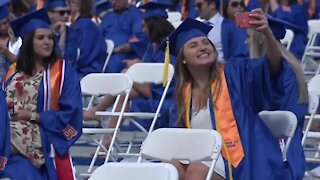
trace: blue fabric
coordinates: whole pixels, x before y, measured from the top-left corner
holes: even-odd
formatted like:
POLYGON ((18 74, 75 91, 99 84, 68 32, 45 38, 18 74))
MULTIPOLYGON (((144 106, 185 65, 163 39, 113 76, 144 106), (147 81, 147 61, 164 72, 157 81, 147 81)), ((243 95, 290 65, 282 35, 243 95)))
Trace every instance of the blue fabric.
MULTIPOLYGON (((271 105, 269 101, 272 96, 272 87, 267 59, 263 58, 262 59, 250 60, 243 60, 245 59, 230 62, 225 65, 225 74, 230 97, 240 136, 245 155, 244 159, 242 160, 237 168, 232 168, 233 178, 241 180, 246 179, 257 179, 262 180, 279 179, 283 179, 283 169, 284 171, 281 152, 278 144, 269 130, 258 116, 258 112, 271 105)), ((228 170, 228 164, 225 159, 226 178, 228 179, 229 175, 228 170)), ((176 114, 175 107, 171 111, 172 114, 176 114)), ((171 125, 175 125, 174 119, 171 119, 171 125)))
MULTIPOLYGON (((308 17, 307 8, 308 8, 306 4, 301 5, 297 3, 295 3, 289 7, 291 7, 291 12, 284 12, 282 8, 280 7, 272 13, 272 16, 282 19, 294 24, 303 30, 301 33, 301 31, 297 31, 294 29, 292 29, 295 33, 294 38, 291 45, 290 50, 298 59, 302 59, 302 58, 307 41, 308 24, 307 23, 308 17)), ((289 27, 285 27, 290 29, 292 28, 289 27)))
MULTIPOLYGON (((10 144, 10 126, 9 121, 8 110, 6 101, 2 87, 0 90, 0 125, 1 123, 0 130, 0 166, 3 164, 5 160, 1 158, 6 157, 7 159, 10 155, 10 146, 7 146, 7 144, 10 144)), ((4 171, 0 169, 0 178, 3 177, 4 171)))
POLYGON ((245 44, 245 40, 247 39, 246 29, 241 29, 236 27, 234 22, 225 18, 224 18, 221 26, 221 34, 222 48, 225 62, 226 61, 230 61, 232 57, 233 58, 245 58, 249 57, 249 52, 248 48, 245 44))
MULTIPOLYGON (((213 27, 206 24, 196 20, 189 18, 187 18, 187 19, 183 21, 175 31, 170 34, 169 38, 169 42, 170 54, 177 56, 179 52, 179 51, 185 43, 193 38, 202 36, 206 36, 208 33, 212 28, 213 27)), ((166 51, 167 43, 165 38, 158 48, 164 52, 166 51)))
POLYGON ((309 19, 320 19, 320 0, 315 0, 316 2, 315 12, 311 18, 309 19))
POLYGON ((285 176, 284 175, 285 179, 289 179, 298 180, 303 179, 304 175, 305 167, 306 163, 305 160, 305 156, 301 142, 303 134, 302 132, 304 124, 304 118, 307 113, 308 109, 308 103, 302 104, 298 104, 299 92, 297 87, 297 83, 295 75, 293 71, 289 65, 285 60, 284 62, 283 71, 279 77, 273 82, 275 88, 273 101, 272 110, 287 110, 293 112, 297 116, 298 122, 296 130, 287 153, 287 158, 288 162, 285 165, 285 169, 288 170, 284 172, 285 176))
POLYGON ((50 8, 63 7, 67 7, 67 4, 65 0, 46 0, 44 6, 46 8, 50 8))
MULTIPOLYGON (((83 119, 81 93, 79 79, 74 69, 70 65, 66 64, 63 87, 61 93, 58 103, 60 110, 56 111, 52 110, 44 111, 44 88, 43 79, 41 82, 39 88, 37 104, 37 112, 39 113, 41 121, 40 128, 40 132, 44 155, 45 155, 45 164, 42 168, 38 169, 33 166, 22 157, 12 156, 13 160, 9 160, 11 167, 5 170, 6 174, 10 175, 14 174, 14 177, 20 177, 12 179, 45 179, 56 180, 57 176, 53 162, 53 158, 49 156, 51 149, 50 144, 53 144, 55 151, 58 155, 63 156, 67 153, 69 149, 78 139, 82 133, 82 121, 83 119), (69 140, 67 140, 63 132, 63 130, 68 123, 72 127, 77 131, 77 135, 69 140), (25 170, 18 174, 14 172, 21 168, 25 170)), ((5 145, 10 149, 10 142, 5 145)))
MULTIPOLYGON (((198 17, 198 13, 195 8, 194 3, 195 5, 195 0, 189 0, 188 3, 187 7, 188 13, 188 17, 194 19, 198 17)), ((181 12, 181 7, 182 7, 181 3, 183 1, 180 1, 180 3, 177 5, 176 10, 177 11, 181 12)))
MULTIPOLYGON (((157 107, 159 103, 164 89, 162 84, 151 84, 151 95, 148 99, 141 97, 133 99, 131 105, 131 112, 155 112, 157 107)), ((157 119, 156 123, 155 128, 169 127, 169 110, 173 103, 173 95, 175 83, 172 81, 167 92, 167 94, 163 103, 160 113, 161 116, 157 119)), ((143 63, 162 63, 165 57, 165 53, 159 50, 155 47, 149 44, 143 59, 142 58, 143 63)), ((136 121, 144 127, 144 128, 149 129, 151 122, 150 120, 145 120, 141 119, 136 121)), ((135 126, 131 124, 129 127, 123 127, 122 129, 132 130, 136 130, 135 126)), ((170 63, 174 65, 175 63, 175 57, 170 55, 170 63)))
POLYGON ((107 50, 106 44, 102 33, 98 26, 89 18, 78 18, 72 26, 75 29, 77 38, 77 45, 80 51, 80 55, 77 60, 76 65, 76 70, 79 76, 82 77, 90 73, 99 73, 101 72, 107 56, 106 50, 107 50))
POLYGON ((43 7, 42 9, 35 11, 32 12, 24 16, 18 18, 11 22, 10 24, 15 36, 18 37, 23 37, 30 32, 31 32, 39 28, 44 28, 49 29, 49 24, 50 26, 51 22, 49 18, 45 9, 43 7))
POLYGON ((142 17, 142 12, 138 9, 133 6, 128 7, 130 8, 119 14, 113 11, 108 12, 102 19, 100 26, 102 30, 105 39, 110 39, 114 41, 116 47, 125 43, 129 43, 134 52, 125 54, 124 53, 112 54, 108 63, 106 71, 115 73, 117 72, 121 72, 122 69, 126 67, 122 60, 127 59, 139 58, 141 59, 144 54, 146 48, 149 41, 147 35, 143 32, 142 23, 143 18, 142 17), (135 41, 131 42, 128 41, 134 37, 135 41))
POLYGON ((7 0, 1 3, 0 4, 0 20, 4 19, 4 18, 8 17, 9 13, 9 11, 7 7, 7 3, 10 1, 7 0))
MULTIPOLYGON (((64 52, 64 56, 63 57, 66 62, 70 64, 75 68, 76 68, 77 61, 78 57, 77 50, 78 43, 77 45, 78 38, 76 33, 74 29, 68 26, 66 26, 66 35, 65 46, 63 47, 58 47, 58 51, 64 52), (63 48, 65 49, 62 49, 63 48)), ((59 43, 60 36, 55 35, 55 39, 57 43, 58 41, 59 43)), ((57 44, 57 46, 58 46, 58 42, 57 44)))

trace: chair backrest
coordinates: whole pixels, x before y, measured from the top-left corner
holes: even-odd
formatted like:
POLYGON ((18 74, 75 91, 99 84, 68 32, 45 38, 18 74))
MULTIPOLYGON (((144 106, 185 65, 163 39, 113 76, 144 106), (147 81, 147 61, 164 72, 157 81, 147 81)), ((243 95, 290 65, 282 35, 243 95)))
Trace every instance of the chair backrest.
POLYGON ((122 162, 118 163, 106 163, 96 169, 88 180, 126 180, 130 179, 137 180, 179 180, 177 169, 172 165, 168 163, 129 163, 122 162))
POLYGON ((271 131, 274 137, 278 139, 292 137, 295 131, 295 130, 297 123, 297 119, 294 113, 293 113, 289 111, 261 111, 259 114, 260 117, 266 125, 271 131))
MULTIPOLYGON (((136 63, 130 67, 126 73, 127 74, 130 76, 133 81, 133 82, 140 83, 153 83, 158 84, 162 83, 163 79, 164 65, 164 63, 136 63)), ((172 80, 174 73, 174 68, 172 64, 169 64, 168 78, 168 82, 172 80)))
POLYGON ((147 158, 156 159, 164 161, 177 160, 187 160, 191 162, 194 162, 207 160, 211 161, 213 158, 217 158, 220 153, 221 148, 222 144, 221 136, 216 131, 207 129, 196 129, 174 128, 160 128, 155 130, 146 138, 141 147, 141 151, 140 151, 142 158, 146 159, 147 158))
POLYGON ((107 56, 103 67, 102 72, 105 72, 105 70, 107 66, 109 60, 111 56, 112 52, 114 48, 114 43, 111 39, 107 39, 105 40, 107 47, 107 56))
POLYGON ((311 79, 308 83, 308 92, 312 92, 317 95, 320 95, 320 74, 318 74, 313 77, 311 79))
POLYGON ((155 159, 164 161, 179 160, 187 160, 191 162, 208 161, 212 162, 206 179, 211 179, 216 162, 221 151, 222 144, 222 140, 221 136, 217 131, 208 129, 197 129, 175 128, 159 128, 149 134, 141 146, 140 155, 138 162, 142 159, 155 159))
POLYGON ((286 155, 291 142, 291 140, 295 132, 297 125, 297 118, 295 114, 289 111, 262 111, 258 114, 262 120, 269 129, 273 135, 276 139, 287 139, 282 152, 283 160, 284 161, 286 161, 286 155))
MULTIPOLYGON (((164 63, 137 63, 133 65, 127 70, 126 74, 128 74, 135 83, 153 83, 158 84, 162 83, 164 78, 163 75, 164 70, 165 66, 164 63)), ((153 129, 155 125, 156 121, 156 120, 160 112, 162 105, 164 101, 171 82, 174 75, 174 68, 172 64, 169 64, 168 73, 167 83, 165 87, 160 100, 150 127, 149 130, 149 134, 153 129)))
POLYGON ((319 29, 320 25, 320 20, 312 19, 313 20, 308 20, 308 27, 309 29, 307 37, 310 38, 311 38, 311 36, 315 33, 320 33, 320 27, 319 29))
POLYGON ((280 40, 282 41, 281 42, 284 46, 285 44, 286 49, 287 49, 289 50, 294 37, 294 32, 292 30, 288 29, 286 29, 286 33, 284 38, 280 40))
POLYGON ((122 94, 129 93, 131 89, 133 83, 131 78, 126 74, 118 73, 90 73, 81 79, 81 83, 80 81, 82 93, 90 95, 98 96, 101 95, 107 95, 107 94, 115 96, 119 94, 122 94))

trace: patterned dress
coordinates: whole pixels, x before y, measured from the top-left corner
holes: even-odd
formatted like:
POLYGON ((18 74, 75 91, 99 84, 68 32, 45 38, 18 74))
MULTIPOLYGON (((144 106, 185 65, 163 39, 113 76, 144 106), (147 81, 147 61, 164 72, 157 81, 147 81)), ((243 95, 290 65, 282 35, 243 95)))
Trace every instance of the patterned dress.
MULTIPOLYGON (((21 154, 25 156, 35 166, 39 168, 45 163, 44 155, 42 149, 42 143, 41 141, 39 125, 35 122, 31 122, 28 118, 24 120, 14 121, 10 121, 11 143, 11 154, 21 154)), ((19 110, 23 110, 23 109, 31 111, 36 112, 37 105, 38 89, 43 76, 42 72, 35 75, 31 77, 25 75, 22 73, 18 72, 13 76, 12 80, 5 90, 6 100, 8 104, 8 109, 11 115, 15 114, 19 110)))

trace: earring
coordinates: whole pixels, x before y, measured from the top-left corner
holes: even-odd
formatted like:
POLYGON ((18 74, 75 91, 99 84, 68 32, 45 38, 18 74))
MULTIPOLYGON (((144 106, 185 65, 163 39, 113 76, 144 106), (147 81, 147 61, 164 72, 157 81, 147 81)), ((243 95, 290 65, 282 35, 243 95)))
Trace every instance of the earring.
POLYGON ((188 63, 184 60, 181 62, 184 64, 188 63))

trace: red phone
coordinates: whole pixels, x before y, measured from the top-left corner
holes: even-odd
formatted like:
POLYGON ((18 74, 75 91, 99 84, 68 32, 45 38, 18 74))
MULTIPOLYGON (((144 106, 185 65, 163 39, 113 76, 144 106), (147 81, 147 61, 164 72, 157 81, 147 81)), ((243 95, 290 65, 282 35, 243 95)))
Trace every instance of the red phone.
POLYGON ((236 13, 235 16, 235 20, 237 27, 242 28, 253 28, 258 26, 254 25, 253 25, 249 23, 249 21, 253 21, 257 19, 253 17, 250 17, 249 14, 253 12, 244 12, 242 13, 236 13))

